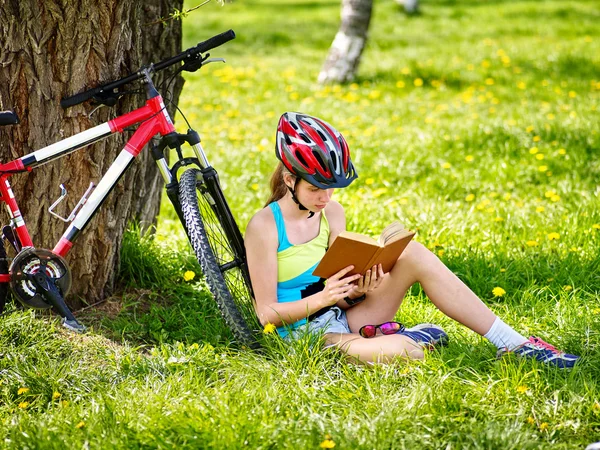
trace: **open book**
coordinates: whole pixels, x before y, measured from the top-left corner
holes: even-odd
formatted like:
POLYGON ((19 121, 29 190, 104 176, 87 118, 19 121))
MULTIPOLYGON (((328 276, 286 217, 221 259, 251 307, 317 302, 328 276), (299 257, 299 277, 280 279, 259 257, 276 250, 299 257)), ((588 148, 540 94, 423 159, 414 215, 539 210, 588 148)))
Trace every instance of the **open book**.
POLYGON ((384 273, 390 272, 400 255, 416 233, 406 229, 401 223, 395 221, 384 229, 378 240, 361 234, 345 231, 340 233, 313 272, 313 275, 324 278, 328 278, 349 265, 354 265, 354 269, 346 276, 359 273, 363 274, 377 264, 382 264, 384 273))

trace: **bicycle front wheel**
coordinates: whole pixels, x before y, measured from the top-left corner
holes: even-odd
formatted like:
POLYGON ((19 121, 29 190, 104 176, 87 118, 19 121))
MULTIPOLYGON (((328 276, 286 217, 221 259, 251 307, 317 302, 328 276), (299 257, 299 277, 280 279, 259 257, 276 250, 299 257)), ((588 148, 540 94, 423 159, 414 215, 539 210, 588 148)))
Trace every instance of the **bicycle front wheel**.
POLYGON ((179 199, 185 228, 196 257, 200 264, 210 290, 226 323, 240 342, 253 348, 258 346, 255 333, 258 329, 258 322, 254 309, 250 283, 245 266, 245 258, 238 229, 216 181, 209 187, 204 181, 201 170, 187 169, 181 177, 179 184, 179 199), (239 236, 233 236, 236 231, 239 236))

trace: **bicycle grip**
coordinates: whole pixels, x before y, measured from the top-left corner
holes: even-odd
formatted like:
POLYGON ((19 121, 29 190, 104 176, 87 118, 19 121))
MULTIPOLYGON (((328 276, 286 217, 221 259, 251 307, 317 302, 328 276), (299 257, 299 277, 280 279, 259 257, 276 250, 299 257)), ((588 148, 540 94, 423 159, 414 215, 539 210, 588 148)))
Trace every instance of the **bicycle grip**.
POLYGON ((234 31, 231 29, 227 31, 218 35, 212 37, 205 41, 198 44, 195 48, 195 52, 202 53, 206 52, 227 42, 234 39, 236 36, 234 31))
POLYGON ((101 92, 103 90, 98 87, 79 93, 72 96, 61 99, 60 104, 63 109, 66 109, 72 106, 74 106, 84 102, 90 99, 95 95, 101 92))

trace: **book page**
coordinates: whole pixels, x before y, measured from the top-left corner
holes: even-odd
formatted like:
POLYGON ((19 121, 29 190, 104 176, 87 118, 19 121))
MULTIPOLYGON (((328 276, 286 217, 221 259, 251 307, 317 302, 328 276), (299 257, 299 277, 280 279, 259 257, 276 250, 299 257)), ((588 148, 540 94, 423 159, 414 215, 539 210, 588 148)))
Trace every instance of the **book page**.
POLYGON ((411 233, 410 231, 405 229, 403 225, 399 221, 394 221, 383 230, 379 238, 379 244, 383 246, 390 242, 401 238, 411 233))

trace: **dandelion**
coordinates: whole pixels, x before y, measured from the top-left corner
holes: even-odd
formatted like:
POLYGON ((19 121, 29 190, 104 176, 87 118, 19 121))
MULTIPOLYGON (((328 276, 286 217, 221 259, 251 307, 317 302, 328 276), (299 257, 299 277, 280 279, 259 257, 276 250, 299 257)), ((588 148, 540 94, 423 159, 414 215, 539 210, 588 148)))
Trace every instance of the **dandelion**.
POLYGON ((506 269, 505 268, 501 268, 500 271, 502 273, 506 272, 506 269))
POLYGON ((537 207, 536 208, 536 212, 540 213, 545 211, 545 208, 543 206, 539 206, 537 207))
POLYGON ((374 183, 374 179, 372 178, 368 178, 365 180, 365 184, 370 185, 372 185, 374 183))
POLYGON ((190 348, 188 349, 193 350, 197 350, 199 349, 199 345, 198 343, 194 343, 188 347, 190 348))
POLYGON ((570 285, 565 285, 564 287, 563 285, 563 290, 567 292, 569 292, 573 290, 573 287, 570 285))
POLYGON ((30 389, 26 387, 23 387, 18 389, 18 395, 21 395, 26 393, 30 391, 30 389))
POLYGON ((396 87, 400 88, 404 88, 405 86, 405 82, 400 80, 396 83, 396 87))
POLYGON ((265 334, 272 334, 274 333, 276 329, 275 325, 271 323, 267 323, 264 327, 263 332, 265 334))
POLYGON ((481 62, 481 66, 485 68, 489 68, 490 66, 490 62, 488 60, 484 60, 481 62))
POLYGON ((527 423, 531 425, 535 423, 535 421, 533 417, 529 416, 527 419, 527 423))
POLYGON ((542 431, 546 431, 548 428, 548 423, 544 422, 540 424, 539 429, 542 431))
POLYGON ((63 407, 67 407, 69 406, 69 402, 65 400, 64 400, 60 402, 61 406, 63 407))
POLYGON ((530 240, 526 242, 526 244, 529 248, 530 247, 538 246, 538 242, 534 240, 530 240))
POLYGON ((18 406, 18 408, 22 409, 26 409, 29 405, 30 403, 25 401, 24 402, 20 402, 18 406))
POLYGON ((442 168, 447 169, 449 169, 451 166, 452 165, 448 162, 446 162, 442 164, 442 168))
POLYGON ((423 86, 423 80, 420 78, 416 78, 413 83, 415 87, 419 87, 423 86))
POLYGON ((493 78, 488 78, 485 80, 485 84, 488 85, 493 85, 494 83, 494 82, 493 78))
POLYGON ((190 281, 194 279, 195 277, 195 273, 192 271, 186 271, 183 277, 185 281, 190 281))
POLYGON ((532 125, 531 125, 526 128, 526 132, 530 133, 534 130, 534 126, 532 125))
POLYGON ((322 443, 321 441, 320 447, 326 449, 330 449, 334 448, 336 444, 335 443, 330 437, 331 436, 326 436, 326 438, 322 443))
POLYGON ((406 67, 403 67, 400 72, 402 73, 400 74, 406 75, 410 74, 410 68, 406 67))
POLYGON ((523 393, 527 392, 528 388, 527 386, 521 385, 516 388, 517 392, 522 394, 523 393))
POLYGON ((525 83, 522 81, 517 84, 517 87, 522 90, 526 89, 526 83, 525 83))
POLYGON ((538 160, 543 160, 545 156, 543 155, 545 154, 539 153, 535 155, 535 158, 538 160))
POLYGON ((256 191, 259 189, 259 184, 255 183, 254 182, 251 186, 252 189, 256 191))
POLYGON ((592 227, 592 229, 599 230, 600 230, 600 224, 593 224, 592 227))
POLYGON ((60 393, 55 391, 52 396, 52 399, 55 400, 61 397, 61 394, 60 393))
POLYGON ((497 217, 493 220, 495 220, 495 222, 503 222, 504 220, 505 219, 501 217, 497 217))
POLYGON ((575 91, 569 91, 568 95, 569 95, 570 98, 575 98, 577 95, 575 91))
POLYGON ((560 237, 559 233, 555 232, 552 232, 547 235, 548 240, 558 240, 560 237))
POLYGON ((531 149, 530 147, 529 153, 533 155, 537 153, 538 153, 539 149, 536 147, 532 147, 531 149))
POLYGON ((541 172, 546 172, 548 170, 548 166, 544 165, 542 165, 538 167, 538 170, 541 172))
POLYGON ((503 288, 499 287, 495 287, 494 289, 493 287, 492 294, 496 297, 501 297, 505 295, 506 293, 506 292, 503 288))
POLYGON ((551 113, 548 113, 550 114, 546 114, 548 115, 546 116, 548 120, 553 120, 555 119, 555 115, 551 113))
POLYGON ((465 201, 467 202, 471 202, 475 199, 475 195, 473 194, 469 194, 465 197, 465 201))
POLYGON ((85 426, 85 423, 82 421, 81 421, 74 426, 78 429, 80 429, 85 426))
POLYGON ((554 195, 556 195, 556 192, 552 190, 548 190, 550 191, 546 191, 544 195, 547 198, 549 198, 553 196, 554 195))
POLYGON ((556 195, 551 196, 550 199, 552 202, 556 202, 560 201, 560 196, 555 194, 556 195))
POLYGON ((438 249, 438 253, 437 251, 439 257, 441 257, 445 254, 445 250, 441 249, 439 251, 438 249))

